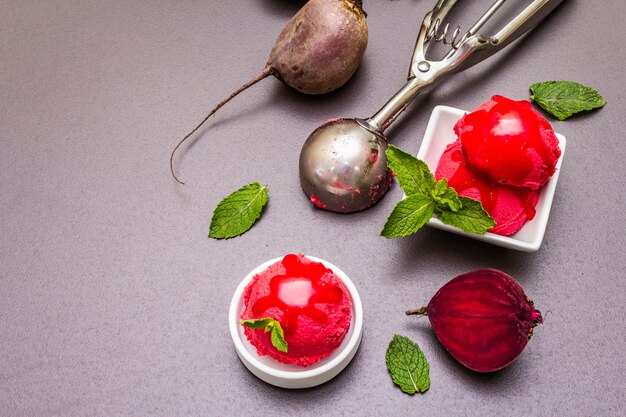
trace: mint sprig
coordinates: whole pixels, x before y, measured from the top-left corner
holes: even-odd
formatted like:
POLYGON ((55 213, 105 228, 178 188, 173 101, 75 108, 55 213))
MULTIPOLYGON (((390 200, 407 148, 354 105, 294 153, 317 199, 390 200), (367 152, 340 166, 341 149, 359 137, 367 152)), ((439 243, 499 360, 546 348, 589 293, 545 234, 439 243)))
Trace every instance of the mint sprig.
POLYGON ((251 228, 261 215, 263 208, 268 200, 268 194, 267 187, 262 187, 259 183, 255 182, 254 183, 244 186, 227 197, 220 202, 214 211, 210 226, 209 235, 210 238, 221 239, 230 238, 241 235, 251 228))
POLYGON ((484 210, 480 201, 464 196, 459 196, 461 207, 456 211, 441 210, 437 213, 437 217, 444 223, 461 229, 469 233, 484 234, 486 231, 495 226, 495 222, 484 210))
POLYGON ((382 236, 390 238, 403 237, 415 233, 431 218, 437 205, 431 197, 418 194, 413 194, 397 203, 387 220, 381 233, 382 236))
POLYGON ((416 232, 435 214, 442 222, 459 228, 468 233, 484 234, 491 228, 495 226, 495 222, 478 201, 467 197, 459 196, 455 189, 448 186, 448 181, 444 178, 436 182, 427 165, 422 161, 390 144, 386 152, 389 167, 394 173, 407 197, 396 205, 389 216, 381 232, 382 236, 392 238, 407 236, 416 232))
POLYGON ((272 331, 270 336, 272 345, 278 350, 285 353, 288 351, 288 345, 284 338, 284 332, 279 322, 273 318, 267 317, 268 318, 241 320, 242 325, 252 329, 264 329, 265 333, 272 331))
POLYGON ((454 188, 448 187, 448 180, 445 178, 443 178, 437 182, 434 188, 431 193, 434 200, 441 206, 445 206, 453 212, 458 212, 461 208, 462 204, 457 192, 454 188))
POLYGON ((386 363, 394 383, 405 393, 412 395, 418 392, 422 393, 428 390, 430 386, 429 369, 429 365, 425 356, 417 344, 413 342, 405 336, 394 335, 386 351, 386 363))
POLYGON ((415 194, 420 194, 427 195, 435 186, 435 180, 426 163, 414 157, 410 154, 394 146, 390 145, 386 151, 389 169, 394 173, 401 187, 407 196, 415 194))
POLYGON ((532 93, 530 98, 536 102, 547 112, 560 120, 564 120, 576 113, 602 107, 607 103, 598 92, 594 89, 572 81, 547 81, 535 83, 529 87, 532 93))

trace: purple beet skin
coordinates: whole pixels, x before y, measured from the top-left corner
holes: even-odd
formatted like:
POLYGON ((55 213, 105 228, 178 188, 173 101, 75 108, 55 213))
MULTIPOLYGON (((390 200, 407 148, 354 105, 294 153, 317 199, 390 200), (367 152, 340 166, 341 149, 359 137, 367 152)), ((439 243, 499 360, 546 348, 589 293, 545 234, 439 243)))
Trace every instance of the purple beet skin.
POLYGON ((491 372, 504 368, 515 360, 521 354, 533 332, 533 328, 542 321, 541 313, 535 309, 532 301, 527 297, 522 288, 512 277, 498 270, 492 269, 483 269, 461 275, 451 280, 438 291, 425 308, 407 311, 407 314, 426 314, 438 339, 454 358, 470 369, 480 372, 491 372))
POLYGON ((368 41, 368 28, 366 20, 366 14, 362 8, 362 0, 309 0, 289 21, 279 35, 272 49, 265 68, 256 76, 240 87, 214 107, 201 122, 178 142, 170 155, 170 170, 173 177, 179 184, 184 184, 175 173, 173 164, 174 156, 179 147, 190 137, 217 111, 236 96, 267 77, 274 76, 285 84, 303 93, 310 94, 324 94, 339 88, 351 78, 362 60, 368 41))

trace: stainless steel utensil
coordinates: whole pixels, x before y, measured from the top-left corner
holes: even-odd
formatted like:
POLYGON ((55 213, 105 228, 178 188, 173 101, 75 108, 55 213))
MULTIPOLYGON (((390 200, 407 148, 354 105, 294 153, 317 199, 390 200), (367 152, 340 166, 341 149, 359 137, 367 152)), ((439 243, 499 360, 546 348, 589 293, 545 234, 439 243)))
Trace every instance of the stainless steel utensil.
POLYGON ((536 25, 564 0, 535 0, 494 35, 487 37, 477 32, 507 0, 497 0, 463 36, 459 37, 461 31, 459 27, 449 34, 449 23, 442 27, 446 16, 458 0, 438 0, 434 8, 423 19, 412 58, 407 82, 378 112, 368 119, 338 119, 327 122, 315 130, 304 143, 299 159, 300 179, 303 190, 313 203, 322 208, 333 211, 347 213, 369 208, 384 196, 392 181, 387 165, 386 153, 387 141, 384 132, 406 108, 419 93, 427 91, 446 76, 462 71, 480 62, 499 51, 536 25), (440 42, 450 47, 449 52, 439 61, 426 59, 425 53, 433 42, 440 42))

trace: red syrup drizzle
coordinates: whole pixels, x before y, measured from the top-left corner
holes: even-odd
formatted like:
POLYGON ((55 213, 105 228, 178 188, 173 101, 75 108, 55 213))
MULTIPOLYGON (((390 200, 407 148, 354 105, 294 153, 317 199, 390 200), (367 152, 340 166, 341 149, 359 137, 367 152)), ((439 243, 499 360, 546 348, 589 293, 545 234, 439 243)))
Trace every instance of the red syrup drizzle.
POLYGON ((316 206, 320 208, 325 209, 327 208, 327 205, 322 202, 317 196, 313 195, 310 196, 310 201, 316 206))
POLYGON ((452 152, 451 157, 452 161, 459 163, 458 168, 448 180, 448 185, 454 188, 458 193, 462 195, 464 191, 474 188, 478 190, 483 208, 492 215, 498 201, 498 190, 505 186, 515 194, 523 207, 526 216, 528 220, 532 220, 536 213, 533 198, 533 191, 527 188, 511 187, 494 183, 488 178, 484 177, 479 173, 469 169, 466 164, 461 150, 457 149, 452 152))
POLYGON ((461 162, 457 170, 448 181, 448 185, 456 190, 460 194, 469 189, 476 188, 480 194, 480 200, 484 208, 488 213, 492 213, 497 202, 498 192, 497 186, 491 184, 488 180, 480 179, 478 175, 468 169, 464 161, 462 150, 456 150, 451 154, 451 159, 456 162, 461 162))
POLYGON ((290 254, 283 258, 282 263, 286 270, 285 274, 272 277, 270 281, 270 295, 260 298, 252 307, 252 313, 259 318, 268 308, 276 307, 284 313, 280 321, 281 326, 286 334, 292 334, 296 332, 298 324, 298 318, 302 313, 318 323, 325 323, 328 318, 327 314, 315 306, 316 303, 338 304, 341 300, 344 292, 341 288, 320 282, 322 276, 331 271, 322 264, 317 262, 312 262, 304 265, 296 255, 290 254))
POLYGON ((547 121, 535 112, 530 103, 526 101, 514 101, 501 96, 495 96, 491 99, 496 103, 488 110, 478 110, 466 115, 463 120, 463 124, 457 132, 462 142, 467 163, 474 168, 488 171, 494 180, 507 182, 512 185, 523 185, 527 177, 534 170, 534 162, 530 154, 533 149, 548 168, 548 176, 552 175, 555 169, 551 152, 544 140, 544 135, 550 132, 551 128, 547 121))

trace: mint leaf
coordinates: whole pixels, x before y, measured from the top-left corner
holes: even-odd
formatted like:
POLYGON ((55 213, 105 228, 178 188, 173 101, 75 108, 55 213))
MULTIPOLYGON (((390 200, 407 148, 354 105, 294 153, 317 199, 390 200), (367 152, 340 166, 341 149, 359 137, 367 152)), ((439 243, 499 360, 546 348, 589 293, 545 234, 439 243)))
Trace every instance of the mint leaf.
POLYGON ((220 202, 214 211, 210 226, 208 237, 218 239, 231 238, 242 234, 251 228, 260 216, 263 209, 268 200, 268 192, 266 187, 262 187, 259 183, 255 182, 254 183, 244 186, 227 197, 220 202))
POLYGON ((418 392, 422 393, 428 390, 430 386, 429 369, 429 365, 423 353, 417 344, 406 337, 398 335, 394 335, 386 351, 386 363, 391 375, 393 382, 405 393, 412 395, 418 392))
POLYGON ((284 332, 279 322, 275 321, 272 327, 271 332, 271 341, 273 346, 278 350, 285 353, 288 351, 288 345, 284 338, 284 332))
POLYGON ((418 230, 431 218, 436 206, 435 201, 430 197, 419 194, 414 194, 397 203, 387 220, 381 233, 383 237, 392 238, 406 236, 414 233, 418 230))
POLYGON ((434 199, 440 206, 444 206, 448 209, 454 212, 458 211, 461 207, 461 202, 460 202, 458 194, 454 188, 448 187, 448 180, 445 178, 443 178, 437 182, 433 191, 432 195, 434 199))
POLYGON ((435 196, 439 196, 446 192, 448 189, 448 182, 447 178, 443 178, 438 181, 437 181, 433 190, 432 191, 432 195, 435 196))
POLYGON ((389 168, 395 175, 401 187, 407 196, 418 194, 429 195, 432 190, 435 186, 435 180, 427 165, 422 161, 402 150, 390 144, 386 150, 387 160, 387 164, 389 168))
POLYGON ((536 83, 530 86, 532 94, 531 99, 535 101, 546 111, 560 120, 564 120, 576 113, 602 107, 607 103, 598 92, 594 89, 572 81, 548 81, 536 83))
POLYGON ((272 331, 270 336, 272 345, 278 350, 282 352, 288 352, 288 345, 284 338, 284 332, 280 324, 277 320, 268 317, 268 318, 242 320, 240 324, 252 329, 259 329, 263 328, 266 333, 272 331))
POLYGON ((264 328, 265 327, 273 321, 275 319, 269 318, 263 318, 261 319, 250 319, 241 321, 241 324, 249 328, 254 329, 264 328))
POLYGON ((459 228, 468 233, 484 234, 491 228, 495 226, 495 222, 491 216, 484 210, 480 201, 463 196, 458 196, 461 203, 461 207, 457 212, 442 210, 438 210, 437 216, 442 222, 459 228))

